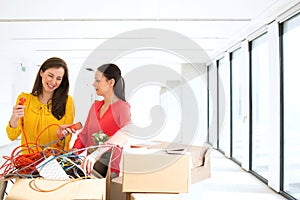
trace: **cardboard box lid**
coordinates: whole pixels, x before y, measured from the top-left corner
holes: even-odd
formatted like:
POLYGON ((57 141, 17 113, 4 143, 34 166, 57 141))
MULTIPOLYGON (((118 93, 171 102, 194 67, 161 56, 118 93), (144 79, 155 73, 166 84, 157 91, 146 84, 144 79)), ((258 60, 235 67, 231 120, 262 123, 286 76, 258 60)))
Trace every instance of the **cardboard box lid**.
POLYGON ((178 161, 180 161, 185 165, 183 166, 188 167, 187 172, 189 169, 189 164, 190 154, 169 154, 164 151, 160 150, 155 150, 155 151, 148 149, 143 149, 143 151, 136 150, 134 151, 128 152, 124 152, 123 155, 123 163, 124 171, 126 168, 126 173, 138 174, 151 173, 162 170, 165 168, 172 167, 173 164, 177 164, 178 161))
POLYGON ((204 164, 205 156, 206 153, 209 149, 209 147, 204 145, 202 146, 191 145, 185 144, 176 143, 172 142, 158 141, 148 141, 148 142, 140 144, 136 144, 135 143, 134 148, 139 148, 137 147, 144 148, 153 149, 157 149, 169 151, 173 151, 174 153, 178 150, 182 150, 187 152, 190 153, 192 161, 192 167, 196 167, 205 165, 204 164))
POLYGON ((6 199, 9 200, 30 200, 53 199, 59 200, 74 199, 87 199, 85 200, 92 199, 105 200, 106 196, 106 179, 85 179, 57 180, 35 179, 22 179, 18 178, 15 183, 12 187, 6 199), (35 185, 40 189, 46 192, 37 191, 36 190, 37 188, 32 184, 37 184, 35 185), (45 191, 54 190, 50 192, 45 191))

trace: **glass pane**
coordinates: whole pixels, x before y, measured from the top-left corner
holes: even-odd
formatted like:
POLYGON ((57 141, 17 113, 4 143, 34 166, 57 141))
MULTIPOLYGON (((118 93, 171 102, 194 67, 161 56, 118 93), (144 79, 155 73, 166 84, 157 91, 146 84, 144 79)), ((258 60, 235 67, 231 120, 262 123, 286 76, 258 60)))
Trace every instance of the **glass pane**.
POLYGON ((217 73, 216 66, 214 65, 210 65, 208 68, 208 85, 209 91, 208 95, 209 101, 208 109, 209 109, 208 113, 209 117, 208 119, 209 124, 208 137, 208 142, 215 147, 216 147, 217 131, 216 133, 217 125, 217 104, 216 106, 217 100, 216 90, 217 86, 216 84, 217 82, 217 73))
POLYGON ((232 65, 232 157, 237 160, 241 162, 243 156, 242 151, 243 153, 243 121, 245 116, 243 116, 243 107, 242 102, 243 104, 242 92, 243 76, 244 76, 243 72, 243 68, 241 60, 241 50, 239 49, 232 53, 232 61, 231 59, 232 65))
POLYGON ((284 31, 283 38, 283 72, 284 76, 283 80, 284 90, 284 114, 283 112, 284 120, 284 139, 283 137, 284 145, 284 191, 295 197, 296 199, 300 199, 300 136, 299 132, 300 128, 300 108, 299 104, 300 100, 299 85, 299 76, 300 72, 299 61, 299 50, 300 42, 299 38, 300 32, 300 14, 284 23, 283 26, 284 31))
POLYGON ((219 96, 219 149, 225 153, 229 154, 230 146, 230 68, 229 63, 227 66, 226 63, 225 58, 223 58, 219 60, 218 68, 219 76, 218 88, 219 96))
POLYGON ((270 101, 269 90, 272 90, 272 86, 270 86, 269 81, 270 70, 268 62, 268 47, 266 35, 263 35, 258 38, 252 41, 251 61, 252 65, 252 166, 252 170, 260 175, 265 178, 267 178, 268 172, 268 154, 269 156, 268 147, 268 142, 267 138, 269 134, 268 133, 269 128, 271 125, 268 120, 270 115, 269 104, 270 101))

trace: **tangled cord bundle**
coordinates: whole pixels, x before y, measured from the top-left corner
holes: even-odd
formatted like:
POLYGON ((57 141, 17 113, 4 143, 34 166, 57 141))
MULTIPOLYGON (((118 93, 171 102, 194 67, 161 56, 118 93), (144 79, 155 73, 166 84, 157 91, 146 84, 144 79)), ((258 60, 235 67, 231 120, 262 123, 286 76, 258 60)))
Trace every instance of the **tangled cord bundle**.
POLYGON ((30 174, 34 171, 36 166, 42 161, 42 156, 41 152, 35 152, 37 153, 26 154, 20 155, 16 157, 13 161, 13 168, 14 168, 19 171, 17 172, 20 174, 30 174))
POLYGON ((55 146, 60 140, 59 138, 56 140, 44 146, 38 145, 37 142, 41 136, 49 127, 54 126, 61 127, 57 124, 51 124, 41 131, 41 132, 37 137, 35 143, 28 143, 26 135, 24 130, 22 126, 23 133, 26 143, 25 145, 18 146, 12 151, 11 156, 2 156, 6 160, 0 168, 0 175, 5 177, 10 175, 25 176, 31 176, 37 174, 36 167, 38 164, 51 155, 56 156, 60 155, 64 153, 64 147, 60 148, 50 147, 51 146, 55 146))
MULTIPOLYGON (((12 152, 10 157, 8 156, 2 156, 6 160, 0 168, 0 177, 7 177, 14 176, 34 178, 40 176, 36 168, 38 165, 50 156, 54 156, 55 159, 59 162, 66 172, 71 172, 67 170, 72 169, 74 164, 79 165, 82 161, 76 152, 88 151, 92 149, 104 147, 110 147, 113 153, 116 149, 120 149, 119 152, 122 152, 122 148, 117 145, 117 146, 109 144, 102 144, 81 149, 76 150, 71 152, 65 152, 64 147, 56 148, 59 146, 55 145, 62 139, 60 138, 44 146, 37 144, 38 139, 45 131, 49 127, 54 125, 59 127, 59 124, 52 124, 45 128, 38 136, 35 143, 31 143, 29 144, 26 139, 26 144, 21 146, 16 147, 12 152), (66 162, 66 157, 72 160, 74 163, 66 162)), ((118 158, 122 154, 118 154, 117 156, 110 160, 110 162, 118 158)), ((23 129, 24 138, 26 138, 26 135, 23 129)))
POLYGON ((11 157, 7 156, 3 156, 3 157, 6 161, 4 163, 0 168, 1 172, 2 170, 4 172, 0 174, 1 175, 5 177, 10 175, 27 176, 32 176, 36 174, 37 174, 36 167, 39 164, 47 158, 52 155, 54 156, 58 156, 63 154, 63 151, 59 149, 55 148, 48 147, 44 149, 38 150, 34 150, 33 152, 32 148, 34 148, 39 149, 34 146, 29 150, 28 148, 24 149, 21 150, 16 153, 17 149, 21 148, 19 147, 15 148, 12 153, 11 157), (28 151, 32 153, 20 154, 24 151, 28 151))
MULTIPOLYGON (((58 137, 58 139, 44 146, 38 145, 37 142, 40 137, 45 131, 49 127, 54 125, 60 127, 58 124, 52 124, 47 127, 40 133, 36 139, 35 143, 29 144, 25 133, 23 128, 23 134, 25 138, 26 144, 18 147, 13 150, 10 157, 8 156, 2 156, 6 160, 0 168, 0 177, 8 178, 17 176, 23 178, 35 178, 30 182, 29 186, 33 189, 40 192, 49 192, 54 191, 66 185, 75 181, 87 178, 93 178, 93 176, 87 175, 83 172, 78 171, 78 167, 74 167, 81 164, 81 159, 77 153, 82 151, 94 149, 104 147, 109 147, 112 154, 114 153, 116 149, 119 149, 119 152, 122 152, 122 148, 117 145, 107 144, 99 144, 95 146, 74 150, 71 152, 66 152, 63 146, 59 148, 58 142, 62 140, 62 137, 58 137), (40 177, 39 173, 37 169, 38 165, 50 156, 52 156, 56 159, 67 174, 71 179, 67 182, 60 185, 56 188, 48 189, 43 189, 37 186, 36 183, 37 177, 40 177)), ((110 157, 110 163, 119 157, 121 153, 114 158, 110 157)))

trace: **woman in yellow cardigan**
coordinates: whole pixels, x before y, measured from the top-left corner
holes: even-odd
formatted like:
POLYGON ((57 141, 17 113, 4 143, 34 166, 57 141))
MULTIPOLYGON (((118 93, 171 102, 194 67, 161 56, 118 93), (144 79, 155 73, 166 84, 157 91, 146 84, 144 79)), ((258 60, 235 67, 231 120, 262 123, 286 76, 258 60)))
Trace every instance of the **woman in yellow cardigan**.
MULTIPOLYGON (((69 82, 67 65, 64 60, 56 57, 53 57, 46 60, 41 66, 39 70, 31 93, 21 93, 17 99, 16 104, 13 108, 13 112, 6 129, 9 140, 16 140, 21 134, 21 146, 34 146, 35 144, 45 146, 49 145, 57 147, 64 150, 68 150, 71 137, 71 133, 63 139, 56 142, 61 135, 60 129, 72 124, 74 119, 75 113, 73 98, 68 94, 69 90, 69 82)), ((68 132, 74 132, 69 130, 68 130, 68 132)))

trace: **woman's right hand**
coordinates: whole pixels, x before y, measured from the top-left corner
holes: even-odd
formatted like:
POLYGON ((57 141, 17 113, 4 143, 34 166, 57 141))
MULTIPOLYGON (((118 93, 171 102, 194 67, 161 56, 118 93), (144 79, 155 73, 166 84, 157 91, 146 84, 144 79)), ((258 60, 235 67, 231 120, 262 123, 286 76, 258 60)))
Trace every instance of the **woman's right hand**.
POLYGON ((19 118, 23 117, 24 115, 24 108, 27 106, 21 105, 15 105, 13 108, 13 112, 9 122, 11 127, 14 128, 16 128, 18 126, 18 122, 19 118))

